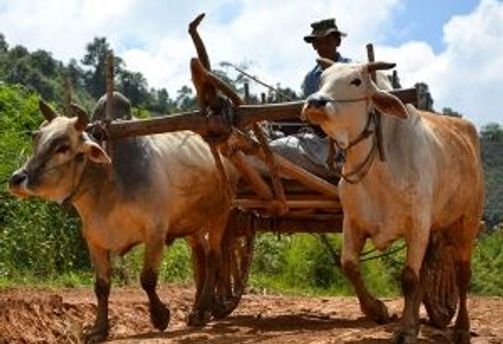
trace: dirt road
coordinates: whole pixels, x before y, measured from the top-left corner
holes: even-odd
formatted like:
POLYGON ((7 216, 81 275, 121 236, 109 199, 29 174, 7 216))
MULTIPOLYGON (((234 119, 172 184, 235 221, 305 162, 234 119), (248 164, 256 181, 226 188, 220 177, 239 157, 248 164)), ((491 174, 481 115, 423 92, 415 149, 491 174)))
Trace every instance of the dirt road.
MULTIPOLYGON (((293 344, 326 344, 351 343, 355 344, 388 343, 397 322, 379 327, 361 316, 356 299, 351 297, 329 297, 317 298, 267 295, 246 295, 233 315, 226 320, 212 322, 202 329, 186 328, 184 320, 191 304, 193 292, 190 288, 163 286, 160 290, 161 299, 170 304, 172 314, 170 326, 166 332, 157 332, 150 326, 146 297, 139 288, 116 288, 112 290, 110 311, 112 328, 109 343, 140 343, 144 344, 161 343, 186 344, 190 343, 235 344, 241 343, 268 344, 284 343, 293 344)), ((62 290, 14 289, 0 291, 0 344, 13 343, 80 343, 79 337, 82 327, 92 323, 95 309, 95 299, 91 288, 62 290)), ((473 335, 471 343, 503 343, 503 298, 470 297, 470 305, 473 335)), ((419 343, 450 343, 448 332, 422 325, 419 343)), ((391 311, 397 314, 401 307, 401 300, 384 300, 391 311)))

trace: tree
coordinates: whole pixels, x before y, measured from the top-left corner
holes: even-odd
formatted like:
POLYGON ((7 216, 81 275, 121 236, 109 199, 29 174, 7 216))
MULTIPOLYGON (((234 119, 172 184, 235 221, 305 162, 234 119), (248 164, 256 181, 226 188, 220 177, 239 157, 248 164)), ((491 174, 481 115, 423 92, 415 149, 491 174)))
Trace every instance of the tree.
POLYGON ((5 53, 7 52, 9 47, 8 48, 8 43, 6 41, 5 37, 1 32, 0 34, 0 53, 5 53))
POLYGON ((16 46, 9 50, 9 59, 13 61, 17 60, 29 55, 29 51, 23 46, 19 45, 16 45, 16 46))
POLYGON ((69 62, 67 67, 66 68, 66 72, 70 79, 72 83, 72 87, 75 89, 83 89, 85 86, 85 81, 84 83, 85 75, 85 71, 79 66, 77 61, 75 60, 77 59, 72 58, 69 62))
POLYGON ((151 92, 154 96, 155 101, 151 106, 153 110, 163 114, 171 113, 175 109, 176 105, 170 97, 166 89, 164 88, 163 88, 159 90, 152 89, 151 92))
POLYGON ((192 110, 196 108, 197 104, 196 99, 192 92, 191 88, 185 85, 184 84, 181 89, 177 91, 176 105, 180 110, 185 111, 192 110))
POLYGON ((121 69, 118 74, 118 88, 131 102, 133 106, 137 106, 146 103, 147 98, 148 94, 147 87, 147 81, 141 73, 137 72, 132 72, 125 69, 121 69))
POLYGON ((33 68, 36 69, 45 76, 52 77, 56 76, 56 73, 58 65, 57 61, 53 59, 50 53, 46 51, 42 50, 38 50, 30 54, 30 63, 33 68))
MULTIPOLYGON (((106 65, 107 55, 110 50, 110 46, 105 37, 95 37, 93 41, 86 45, 86 53, 81 61, 84 66, 88 67, 88 69, 85 73, 85 85, 86 89, 94 98, 98 98, 106 92, 106 65)), ((121 58, 114 56, 114 67, 116 75, 119 73, 123 66, 123 62, 121 58)))
POLYGON ((493 122, 482 126, 481 130, 481 134, 482 138, 487 140, 500 142, 503 141, 503 128, 500 124, 493 122))
POLYGON ((446 107, 442 109, 442 114, 446 116, 457 117, 462 117, 462 114, 457 111, 456 111, 449 107, 446 107))

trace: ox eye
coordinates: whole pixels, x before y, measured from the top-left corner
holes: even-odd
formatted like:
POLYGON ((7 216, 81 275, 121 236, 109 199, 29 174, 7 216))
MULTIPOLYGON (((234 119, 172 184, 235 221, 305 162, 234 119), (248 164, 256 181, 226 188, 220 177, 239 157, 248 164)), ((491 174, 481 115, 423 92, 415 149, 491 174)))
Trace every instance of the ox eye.
POLYGON ((350 84, 356 86, 360 86, 361 84, 361 80, 359 78, 355 78, 357 79, 352 80, 350 84))
POLYGON ((64 154, 68 152, 69 150, 69 146, 67 145, 62 145, 58 147, 55 152, 57 154, 64 154))

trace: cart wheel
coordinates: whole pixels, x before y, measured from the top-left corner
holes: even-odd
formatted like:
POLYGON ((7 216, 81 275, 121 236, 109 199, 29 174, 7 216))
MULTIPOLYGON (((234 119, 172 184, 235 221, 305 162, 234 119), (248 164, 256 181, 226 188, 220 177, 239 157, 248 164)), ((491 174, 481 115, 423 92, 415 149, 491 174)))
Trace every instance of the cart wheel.
POLYGON ((424 293, 423 296, 423 303, 426 309, 431 325, 440 328, 446 328, 449 324, 456 313, 459 297, 459 291, 456 283, 454 255, 453 248, 446 243, 442 233, 432 233, 427 251, 425 257, 421 274, 421 282, 424 293))
POLYGON ((239 303, 246 286, 247 281, 252 260, 254 239, 255 235, 253 225, 253 214, 234 209, 231 212, 222 240, 222 264, 220 270, 215 292, 215 303, 212 313, 214 317, 218 319, 226 317, 232 313, 239 303))

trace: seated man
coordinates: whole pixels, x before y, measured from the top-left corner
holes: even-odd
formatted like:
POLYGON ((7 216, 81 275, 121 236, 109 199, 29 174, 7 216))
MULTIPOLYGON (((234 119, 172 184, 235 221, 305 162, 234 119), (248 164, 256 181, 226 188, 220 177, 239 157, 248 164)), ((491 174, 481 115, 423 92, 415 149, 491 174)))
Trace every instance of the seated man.
MULTIPOLYGON (((281 137, 281 135, 272 135, 271 140, 269 143, 273 151, 291 161, 297 165, 327 180, 331 180, 335 175, 332 168, 342 166, 344 157, 340 151, 336 152, 336 156, 329 159, 331 143, 329 139, 318 126, 307 125, 296 133, 281 137), (335 161, 331 161, 334 157, 335 161)), ((337 50, 341 42, 341 38, 346 36, 344 32, 339 31, 335 23, 335 19, 326 19, 311 24, 312 29, 312 33, 304 38, 307 43, 311 43, 317 52, 319 57, 326 58, 338 62, 349 63, 350 59, 341 56, 337 50)), ((302 87, 304 98, 318 91, 322 68, 317 64, 305 77, 302 87)), ((268 166, 256 160, 254 164, 260 171, 266 175, 268 174, 268 166)))
MULTIPOLYGON (((338 62, 349 63, 350 59, 343 57, 337 50, 341 43, 341 39, 347 35, 339 30, 335 22, 335 18, 318 21, 311 24, 312 32, 310 35, 304 37, 304 41, 311 44, 321 58, 326 58, 338 62)), ((302 85, 302 90, 305 98, 319 90, 320 77, 322 73, 322 68, 317 64, 306 76, 302 85)))

